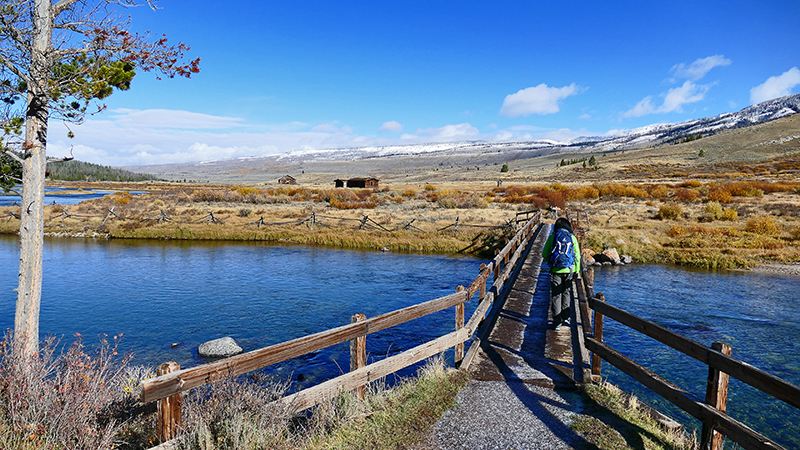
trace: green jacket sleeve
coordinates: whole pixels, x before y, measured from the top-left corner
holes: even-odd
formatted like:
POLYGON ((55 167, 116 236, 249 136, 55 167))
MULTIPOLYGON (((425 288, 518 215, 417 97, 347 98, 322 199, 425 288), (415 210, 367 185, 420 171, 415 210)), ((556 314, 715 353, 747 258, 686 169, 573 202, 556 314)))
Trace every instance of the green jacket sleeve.
POLYGON ((573 273, 579 273, 581 268, 581 250, 577 239, 573 234, 572 239, 573 243, 575 252, 575 261, 573 267, 573 273))

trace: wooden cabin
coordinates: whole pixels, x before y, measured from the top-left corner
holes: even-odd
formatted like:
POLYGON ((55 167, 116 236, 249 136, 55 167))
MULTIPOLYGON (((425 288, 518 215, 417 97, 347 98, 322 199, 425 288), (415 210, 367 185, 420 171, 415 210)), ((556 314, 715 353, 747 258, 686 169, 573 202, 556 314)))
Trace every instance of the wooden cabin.
POLYGON ((290 175, 286 175, 277 180, 279 184, 290 185, 296 185, 297 183, 296 179, 290 175))
POLYGON ((353 178, 345 180, 339 179, 334 180, 335 187, 339 188, 341 187, 356 188, 372 188, 374 189, 378 187, 379 181, 377 178, 371 177, 366 178, 353 178))

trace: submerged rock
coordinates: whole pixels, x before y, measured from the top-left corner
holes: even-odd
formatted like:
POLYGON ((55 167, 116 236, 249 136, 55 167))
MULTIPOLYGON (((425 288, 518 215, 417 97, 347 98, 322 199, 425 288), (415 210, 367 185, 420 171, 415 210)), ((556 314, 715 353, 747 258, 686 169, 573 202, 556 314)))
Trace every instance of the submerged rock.
POLYGON ((223 358, 232 356, 243 352, 243 349, 237 344, 233 338, 228 337, 221 338, 209 341, 202 344, 198 347, 198 353, 201 357, 214 358, 223 358))

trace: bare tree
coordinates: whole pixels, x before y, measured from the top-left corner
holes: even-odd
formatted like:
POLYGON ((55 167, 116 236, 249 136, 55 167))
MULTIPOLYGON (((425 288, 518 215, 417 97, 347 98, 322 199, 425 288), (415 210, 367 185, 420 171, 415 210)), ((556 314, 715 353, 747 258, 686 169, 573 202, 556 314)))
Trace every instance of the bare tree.
MULTIPOLYGON (((129 19, 120 15, 123 7, 136 6, 135 0, 4 0, 0 9, 0 97, 16 114, 11 114, 9 124, 16 118, 24 120, 24 139, 19 144, 18 153, 6 151, 22 165, 22 189, 19 280, 15 320, 15 339, 29 355, 37 351, 39 334, 39 312, 41 299, 45 176, 48 159, 46 152, 48 120, 59 120, 79 124, 89 114, 103 110, 105 106, 100 102, 116 89, 127 90, 137 70, 158 72, 169 77, 190 75, 199 71, 199 59, 185 62, 184 55, 189 48, 183 44, 170 45, 165 37, 135 34, 128 31, 129 19)), ((148 5, 154 8, 153 0, 146 0, 148 5)))

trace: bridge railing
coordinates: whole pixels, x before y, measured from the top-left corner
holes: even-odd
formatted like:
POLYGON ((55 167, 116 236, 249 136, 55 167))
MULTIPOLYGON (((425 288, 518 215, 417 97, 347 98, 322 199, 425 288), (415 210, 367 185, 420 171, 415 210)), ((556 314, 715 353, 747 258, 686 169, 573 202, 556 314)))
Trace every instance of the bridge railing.
POLYGON ((780 445, 726 414, 728 377, 731 376, 800 410, 800 388, 784 380, 730 356, 731 348, 722 342, 714 342, 710 348, 606 302, 602 294, 593 292, 593 270, 584 270, 581 281, 576 284, 580 311, 584 317, 589 317, 589 307, 594 311, 594 324, 593 328, 586 319, 582 324, 585 346, 592 354, 591 377, 600 380, 602 358, 668 401, 702 422, 701 449, 721 450, 723 436, 746 449, 783 449, 780 445), (689 393, 624 355, 603 342, 603 324, 605 316, 638 332, 687 355, 708 366, 709 372, 705 402, 696 401, 689 393))
POLYGON ((480 273, 467 288, 459 287, 455 293, 370 318, 357 314, 353 316, 353 323, 195 367, 183 369, 175 362, 164 363, 158 367, 157 377, 142 381, 140 399, 143 404, 158 401, 158 415, 159 437, 163 443, 176 437, 181 421, 181 396, 183 392, 288 360, 312 352, 345 342, 351 341, 351 371, 347 373, 280 399, 296 412, 311 407, 337 395, 342 391, 358 389, 371 382, 437 354, 451 347, 455 348, 455 363, 460 366, 468 364, 474 354, 473 348, 464 356, 464 343, 472 337, 488 311, 523 260, 527 246, 539 227, 541 215, 537 214, 530 218, 488 264, 481 264, 480 273), (365 337, 369 334, 395 326, 455 306, 455 331, 379 361, 365 365, 365 337), (471 318, 465 322, 464 306, 476 293, 479 297, 479 303, 471 318), (487 290, 487 281, 493 276, 491 287, 487 290))

